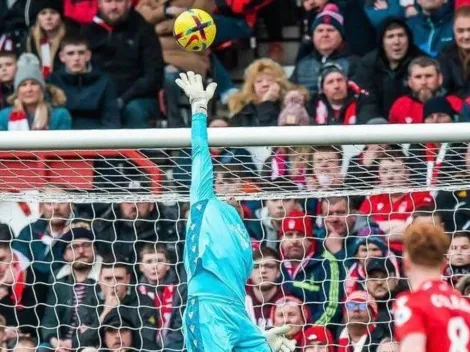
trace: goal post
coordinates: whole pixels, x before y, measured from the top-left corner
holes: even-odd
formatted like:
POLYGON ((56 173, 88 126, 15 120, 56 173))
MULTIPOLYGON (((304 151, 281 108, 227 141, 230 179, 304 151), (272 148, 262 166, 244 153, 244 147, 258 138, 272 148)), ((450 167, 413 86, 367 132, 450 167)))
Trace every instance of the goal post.
MULTIPOLYGON (((268 247, 276 250, 281 259, 273 269, 281 273, 272 279, 293 302, 301 298, 304 325, 297 333, 306 333, 308 327, 319 324, 334 335, 341 332, 347 324, 342 310, 349 294, 357 290, 368 290, 365 271, 368 260, 388 258, 393 266, 393 277, 403 278, 400 262, 402 251, 400 236, 415 216, 437 215, 448 233, 470 229, 470 170, 470 123, 440 124, 227 128, 209 128, 208 135, 214 167, 214 186, 217 194, 223 198, 234 197, 242 202, 246 227, 255 250, 268 247), (328 271, 314 272, 321 279, 296 279, 285 263, 285 234, 294 229, 304 233, 325 253, 321 259, 330 266, 328 271), (333 229, 344 232, 343 248, 337 248, 326 240, 333 229), (311 288, 310 295, 300 296, 294 287, 311 288)), ((130 318, 125 321, 140 340, 156 337, 154 342, 173 351, 183 351, 180 317, 185 307, 185 275, 181 271, 191 175, 191 129, 133 130, 0 132, 0 222, 9 225, 14 234, 11 246, 17 262, 22 261, 35 277, 28 285, 44 284, 49 292, 34 304, 36 321, 7 321, 6 325, 30 334, 32 326, 38 326, 35 343, 50 344, 50 335, 70 341, 91 323, 78 313, 80 306, 95 307, 100 313, 105 301, 98 297, 95 306, 88 304, 89 292, 64 270, 73 270, 73 256, 64 256, 65 250, 87 251, 81 242, 74 247, 73 237, 59 252, 56 245, 76 223, 93 233, 95 254, 114 275, 121 262, 128 266, 132 279, 125 283, 133 294, 147 297, 135 307, 135 315, 148 317, 145 329, 130 318), (64 294, 57 283, 78 289, 79 295, 62 302, 51 300, 64 294), (47 233, 48 226, 59 218, 64 227, 47 233), (173 275, 157 278, 160 269, 173 275), (49 266, 48 281, 44 279, 44 265, 49 266), (71 316, 60 315, 64 306, 71 316), (35 226, 46 224, 40 231, 35 226), (155 246, 153 253, 147 244, 155 246)), ((249 316, 263 329, 277 324, 272 314, 286 302, 280 301, 270 301, 271 311, 252 297, 246 299, 249 316)), ((99 313, 96 328, 98 339, 79 347, 104 348, 105 325, 114 327, 121 314, 101 320, 99 313)), ((443 277, 456 286, 467 274, 452 262, 452 252, 443 277)), ((88 285, 106 291, 98 268, 88 285)), ((0 288, 7 287, 14 293, 17 286, 5 280, 0 269, 0 288)), ((250 293, 263 283, 253 277, 247 287, 250 293)), ((14 312, 16 301, 2 311, 0 306, 0 315, 14 312)), ((258 260, 254 275, 266 263, 258 260)), ((157 350, 149 344, 139 350, 157 350)), ((303 336, 298 342, 306 345, 308 338, 303 336)), ((0 224, 0 246, 4 240, 0 224)), ((337 346, 344 342, 335 340, 330 343, 337 346)), ((368 324, 374 324, 372 315, 368 324)), ((82 233, 84 239, 91 235, 82 233)))

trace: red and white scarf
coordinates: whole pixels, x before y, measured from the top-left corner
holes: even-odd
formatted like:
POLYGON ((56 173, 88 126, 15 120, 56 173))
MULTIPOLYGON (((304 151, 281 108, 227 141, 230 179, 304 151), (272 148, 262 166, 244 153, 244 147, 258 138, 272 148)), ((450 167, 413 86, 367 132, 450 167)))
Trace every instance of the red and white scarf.
POLYGON ((24 111, 18 111, 12 110, 9 117, 8 126, 8 131, 26 131, 30 130, 30 128, 27 116, 24 111))
POLYGON ((348 271, 345 282, 345 291, 346 297, 350 295, 354 291, 358 290, 358 285, 359 281, 364 281, 366 276, 365 273, 363 266, 356 262, 351 267, 348 271))
POLYGON ((170 319, 172 313, 173 305, 173 301, 176 285, 165 285, 162 290, 161 294, 156 293, 154 301, 155 306, 159 311, 159 326, 162 330, 162 335, 166 334, 168 330, 170 319))
POLYGON ((41 39, 40 44, 40 53, 42 69, 42 74, 44 78, 47 78, 52 72, 52 63, 51 46, 47 36, 45 36, 41 39))
POLYGON ((362 352, 363 349, 368 338, 372 332, 375 328, 375 324, 371 324, 368 328, 367 332, 359 340, 359 341, 353 344, 350 340, 347 326, 344 328, 340 334, 338 343, 339 345, 337 352, 362 352))
POLYGON ((104 20, 97 16, 94 16, 93 19, 93 23, 94 23, 106 30, 107 32, 111 32, 113 31, 113 27, 105 22, 104 20))
POLYGON ((427 166, 427 175, 426 182, 427 186, 431 186, 436 185, 438 179, 442 164, 445 158, 448 147, 448 143, 442 143, 438 151, 437 150, 437 146, 433 143, 425 143, 425 155, 427 166))
POLYGON ((23 292, 24 294, 27 273, 22 266, 20 262, 20 258, 13 251, 13 266, 12 271, 13 269, 14 280, 12 288, 12 293, 10 294, 10 298, 14 305, 15 305, 15 309, 21 310, 25 307, 22 304, 23 292))

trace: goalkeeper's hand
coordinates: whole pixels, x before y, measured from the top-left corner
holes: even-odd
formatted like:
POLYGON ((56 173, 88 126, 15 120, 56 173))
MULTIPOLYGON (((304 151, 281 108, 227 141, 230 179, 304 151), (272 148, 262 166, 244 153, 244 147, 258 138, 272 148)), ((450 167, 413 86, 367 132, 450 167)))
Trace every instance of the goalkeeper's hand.
POLYGON ((217 85, 216 83, 210 83, 205 90, 203 86, 203 81, 201 75, 195 73, 191 71, 185 73, 180 73, 180 78, 176 79, 175 82, 184 92, 188 96, 193 112, 201 112, 198 110, 202 109, 202 112, 207 112, 207 106, 209 101, 213 98, 217 85))
POLYGON ((285 334, 290 331, 291 327, 292 326, 286 325, 282 326, 273 328, 265 332, 264 334, 267 340, 268 344, 273 352, 294 352, 296 345, 295 341, 290 340, 285 337, 285 334))

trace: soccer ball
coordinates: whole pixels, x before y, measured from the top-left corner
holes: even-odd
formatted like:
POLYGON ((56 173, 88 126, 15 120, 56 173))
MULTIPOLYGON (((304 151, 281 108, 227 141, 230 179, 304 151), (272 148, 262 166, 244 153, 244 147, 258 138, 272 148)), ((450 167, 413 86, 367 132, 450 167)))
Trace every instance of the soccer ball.
POLYGON ((178 44, 184 49, 188 51, 202 51, 207 49, 214 41, 216 34, 216 26, 212 17, 205 11, 198 9, 189 9, 178 16, 174 24, 173 34, 178 44))

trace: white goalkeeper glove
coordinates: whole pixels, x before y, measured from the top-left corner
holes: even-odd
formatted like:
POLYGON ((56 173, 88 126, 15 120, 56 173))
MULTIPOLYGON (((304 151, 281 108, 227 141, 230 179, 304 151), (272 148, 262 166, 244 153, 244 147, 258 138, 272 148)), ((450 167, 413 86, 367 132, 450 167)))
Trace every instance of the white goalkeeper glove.
POLYGON ((192 109, 193 114, 198 112, 207 113, 207 106, 209 101, 213 98, 217 85, 216 83, 210 83, 205 90, 203 86, 203 81, 201 75, 195 73, 191 71, 186 72, 188 73, 180 73, 180 78, 176 79, 175 82, 184 92, 189 99, 192 109))
POLYGON ((292 328, 288 324, 280 327, 276 327, 264 332, 264 336, 265 336, 269 346, 273 352, 294 352, 296 346, 296 342, 292 340, 286 339, 285 334, 292 328))

